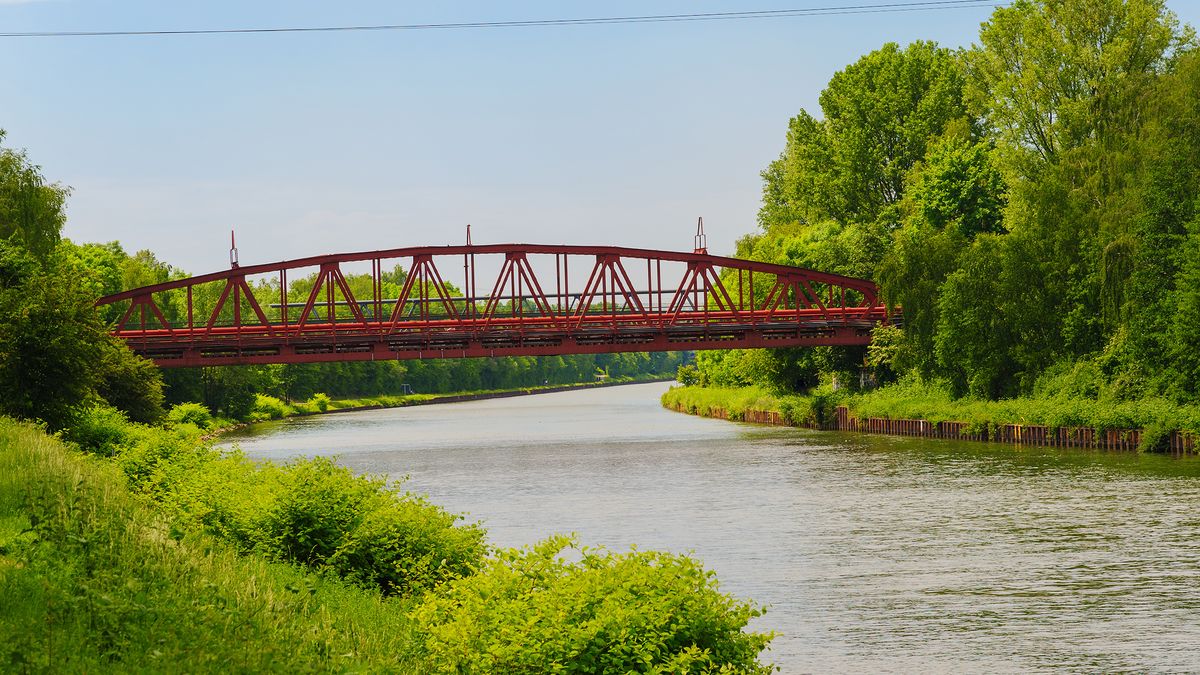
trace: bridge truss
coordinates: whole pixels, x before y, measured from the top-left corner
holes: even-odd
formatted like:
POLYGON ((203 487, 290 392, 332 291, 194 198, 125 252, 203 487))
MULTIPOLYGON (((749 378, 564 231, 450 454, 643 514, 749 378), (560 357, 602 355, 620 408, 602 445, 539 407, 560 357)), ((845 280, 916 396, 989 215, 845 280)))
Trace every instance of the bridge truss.
POLYGON ((114 319, 113 333, 162 367, 470 357, 868 344, 872 327, 889 319, 873 282, 804 269, 708 255, 702 247, 691 253, 612 247, 499 244, 408 248, 328 255, 232 269, 140 288, 102 298, 95 304, 114 319))

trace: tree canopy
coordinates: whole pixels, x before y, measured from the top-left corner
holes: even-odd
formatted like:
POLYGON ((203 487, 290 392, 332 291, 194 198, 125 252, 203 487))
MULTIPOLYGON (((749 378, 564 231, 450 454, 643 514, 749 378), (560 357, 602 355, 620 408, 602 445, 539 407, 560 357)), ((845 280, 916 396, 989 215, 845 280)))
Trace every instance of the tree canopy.
MULTIPOLYGON (((1019 0, 997 10, 981 28, 978 43, 955 54, 925 41, 903 48, 888 43, 835 75, 821 96, 822 119, 803 111, 789 122, 784 153, 765 170, 760 232, 739 242, 738 255, 877 279, 889 304, 903 308, 903 330, 887 333, 888 348, 867 359, 881 377, 912 373, 946 382, 954 393, 996 398, 1054 389, 1037 383, 1060 372, 1091 373, 1097 380, 1084 389, 1116 399, 1163 394, 1190 401, 1200 397, 1200 195, 1200 56, 1192 28, 1181 25, 1161 0, 1019 0)), ((802 380, 752 375, 761 358, 750 353, 708 357, 700 363, 701 377, 769 381, 781 386, 808 386, 830 372, 857 371, 863 361, 852 348, 854 358, 821 356, 821 350, 795 350, 764 373, 783 373, 803 364, 802 380)))

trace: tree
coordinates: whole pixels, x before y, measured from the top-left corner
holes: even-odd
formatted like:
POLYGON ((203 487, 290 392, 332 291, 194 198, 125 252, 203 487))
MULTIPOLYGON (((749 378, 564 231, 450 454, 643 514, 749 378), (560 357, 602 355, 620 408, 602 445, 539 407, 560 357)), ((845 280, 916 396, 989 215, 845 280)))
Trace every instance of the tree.
POLYGON ((98 365, 99 375, 96 387, 97 394, 107 402, 125 413, 131 421, 144 423, 153 423, 159 421, 164 413, 163 405, 164 401, 163 379, 160 371, 153 363, 133 353, 116 339, 104 340, 102 351, 103 359, 98 365))
MULTIPOLYGON (((57 246, 65 219, 64 204, 70 189, 58 184, 47 184, 38 167, 30 162, 25 153, 0 147, 0 239, 13 240, 40 259, 46 257, 57 246)), ((4 139, 5 133, 0 129, 0 142, 4 139)))
POLYGON ((96 387, 100 379, 98 365, 105 357, 104 339, 106 335, 88 300, 80 297, 69 284, 49 276, 38 274, 21 285, 0 290, 0 412, 20 418, 44 420, 51 429, 61 429, 68 424, 76 410, 94 400, 96 387))
POLYGON ((925 155, 929 140, 940 135, 948 122, 966 116, 962 93, 965 79, 953 54, 931 42, 916 42, 903 49, 890 42, 835 75, 819 98, 824 117, 820 122, 804 111, 790 121, 785 152, 764 171, 764 202, 758 218, 765 228, 792 221, 812 222, 829 218, 845 223, 874 221, 904 197, 906 173, 925 155))
POLYGON ((1004 231, 1003 210, 1006 204, 1006 189, 1000 172, 992 160, 992 146, 986 142, 973 142, 965 130, 946 136, 931 145, 923 163, 915 167, 910 177, 908 190, 912 204, 913 215, 939 231, 954 228, 963 238, 970 239, 982 232, 998 233, 1004 231))
POLYGON ((1191 42, 1191 32, 1181 30, 1174 14, 1166 9, 1164 0, 1020 0, 998 9, 981 28, 980 43, 965 54, 968 74, 967 99, 975 112, 981 115, 987 128, 1007 147, 1024 151, 1044 162, 1055 162, 1061 153, 1124 130, 1137 109, 1139 92, 1167 67, 1175 50, 1191 42))
POLYGON ((1015 369, 1008 355, 1008 347, 1011 342, 1009 328, 998 302, 1000 295, 1000 278, 1002 271, 1001 240, 993 236, 982 236, 964 253, 961 266, 947 277, 938 301, 938 327, 934 341, 939 364, 951 377, 952 387, 957 395, 969 393, 975 396, 993 398, 1001 393, 1008 378, 1015 369))

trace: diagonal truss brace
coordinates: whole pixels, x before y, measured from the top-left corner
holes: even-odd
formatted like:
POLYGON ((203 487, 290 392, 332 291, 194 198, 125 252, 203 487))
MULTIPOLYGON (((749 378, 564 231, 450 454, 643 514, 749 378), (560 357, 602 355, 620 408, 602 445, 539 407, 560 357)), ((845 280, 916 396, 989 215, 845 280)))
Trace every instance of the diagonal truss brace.
POLYGON ((412 266, 394 306, 389 322, 389 328, 394 330, 405 317, 404 312, 405 305, 411 302, 416 304, 417 313, 422 322, 428 322, 430 318, 430 306, 435 296, 445 310, 448 317, 456 321, 460 319, 460 315, 452 300, 445 283, 429 254, 419 254, 414 256, 412 266))
POLYGON ((734 318, 739 317, 741 308, 734 302, 711 263, 703 262, 690 262, 666 312, 670 315, 667 325, 674 325, 685 308, 690 304, 694 311, 708 311, 710 299, 714 302, 718 311, 729 312, 734 318))
POLYGON ((233 315, 234 326, 240 328, 244 326, 242 322, 242 301, 243 297, 256 316, 259 323, 266 328, 269 335, 275 335, 272 326, 247 283, 244 275, 236 275, 228 278, 220 296, 205 326, 205 332, 211 332, 231 294, 233 295, 233 315))
POLYGON ((327 321, 332 324, 336 323, 336 308, 334 298, 335 288, 340 291, 353 316, 353 324, 366 326, 366 321, 359 303, 355 298, 346 279, 337 263, 323 263, 296 324, 299 329, 307 324, 311 316, 322 291, 325 291, 326 298, 325 302, 327 309, 327 321))
POLYGON ((495 317, 507 286, 514 318, 523 318, 525 299, 532 300, 540 316, 555 324, 558 318, 533 270, 528 261, 526 253, 519 251, 507 252, 504 262, 481 315, 484 327, 489 325, 495 317))
POLYGON ((585 317, 599 296, 602 314, 610 314, 616 319, 619 298, 622 302, 627 314, 649 323, 651 318, 645 307, 619 257, 615 255, 598 255, 571 320, 578 327, 582 325, 585 317))

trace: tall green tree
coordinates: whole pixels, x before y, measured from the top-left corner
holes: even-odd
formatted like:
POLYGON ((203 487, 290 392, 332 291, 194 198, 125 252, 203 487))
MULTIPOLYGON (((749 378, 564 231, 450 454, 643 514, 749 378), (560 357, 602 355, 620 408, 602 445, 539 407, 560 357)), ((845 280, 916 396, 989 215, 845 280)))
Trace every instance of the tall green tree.
POLYGON ((930 42, 918 41, 903 49, 890 42, 835 75, 819 98, 824 119, 818 120, 804 110, 789 123, 785 152, 764 171, 764 201, 758 220, 765 227, 793 221, 810 222, 831 219, 844 223, 875 221, 890 206, 896 204, 904 197, 906 173, 925 156, 928 141, 940 135, 949 121, 966 117, 963 95, 964 75, 953 53, 930 42))
POLYGON ((52 430, 66 427, 79 410, 103 401, 117 406, 139 421, 152 421, 161 413, 162 383, 155 367, 134 355, 107 334, 107 328, 93 308, 96 288, 105 282, 80 271, 86 267, 77 249, 60 244, 67 188, 45 182, 38 168, 23 153, 0 148, 0 413, 44 421, 52 430))
POLYGON ((1021 166, 1028 174, 1040 163, 1054 163, 1062 153, 1124 132, 1137 113, 1140 92, 1152 84, 1154 76, 1167 70, 1176 51, 1191 42, 1192 32, 1180 28, 1178 20, 1162 0, 1018 0, 1007 7, 998 8, 980 30, 980 44, 965 53, 968 75, 967 99, 1002 146, 1029 156, 1021 166))
MULTIPOLYGON (((58 243, 65 218, 64 206, 69 189, 59 184, 46 182, 39 167, 30 162, 24 152, 0 147, 0 239, 12 240, 38 258, 47 257, 58 243)), ((6 137, 4 131, 0 129, 0 142, 6 137)))

